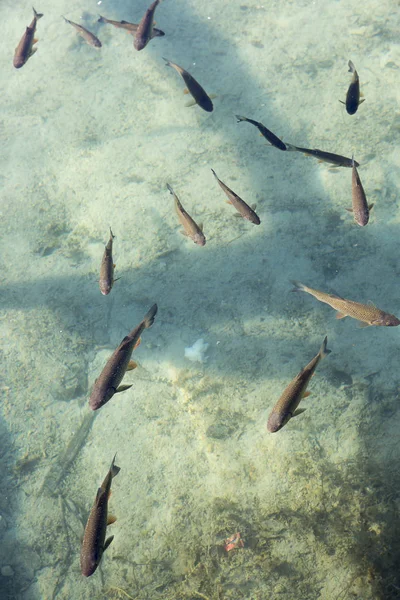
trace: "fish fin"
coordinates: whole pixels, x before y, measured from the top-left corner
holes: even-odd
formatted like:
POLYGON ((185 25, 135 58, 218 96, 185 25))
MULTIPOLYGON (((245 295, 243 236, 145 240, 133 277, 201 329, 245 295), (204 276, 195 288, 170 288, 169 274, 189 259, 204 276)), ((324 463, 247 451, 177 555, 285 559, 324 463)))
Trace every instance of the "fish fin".
MULTIPOLYGON (((114 283, 122 278, 123 277, 120 277, 113 279, 113 283, 114 283)), ((114 267, 115 269, 115 264, 114 267)))
POLYGON ((298 408, 298 410, 297 408, 293 414, 292 413, 292 418, 298 416, 304 412, 305 412, 306 409, 304 408, 298 408))
POLYGON ((376 306, 372 301, 368 300, 367 303, 369 305, 376 309, 377 308, 376 306))
POLYGON ((184 230, 180 230, 179 233, 184 236, 187 237, 188 237, 188 233, 184 230))
POLYGON ((120 467, 118 467, 115 463, 116 453, 114 456, 110 467, 112 479, 113 478, 120 472, 120 467))
POLYGON ((321 359, 325 357, 327 355, 331 353, 331 350, 327 348, 327 337, 326 335, 321 346, 319 353, 321 357, 321 359))
POLYGON ((109 514, 107 518, 107 525, 109 525, 115 523, 117 519, 114 515, 109 514))
POLYGON ((208 97, 212 100, 218 98, 218 95, 216 94, 209 94, 208 97))
POLYGON ((196 105, 198 103, 193 99, 185 103, 185 107, 192 107, 196 105))
POLYGON ((291 290, 292 292, 305 291, 305 286, 300 282, 296 280, 290 280, 290 281, 294 286, 295 287, 291 290))
POLYGON ((295 146, 286 142, 284 142, 286 146, 287 151, 298 151, 298 148, 295 146))
POLYGON ((133 349, 134 351, 141 343, 141 337, 139 337, 133 349))
POLYGON ((147 328, 151 327, 154 322, 154 320, 158 310, 158 308, 157 304, 154 304, 149 310, 146 314, 144 318, 144 324, 145 328, 147 328))
POLYGON ((254 204, 250 205, 251 209, 255 211, 257 207, 257 205, 255 202, 254 204))
POLYGON ((345 208, 345 210, 349 212, 353 212, 353 209, 351 208, 345 208))
POLYGON ((114 538, 114 536, 110 536, 104 543, 103 552, 109 547, 112 542, 114 538))
POLYGON ((311 394, 311 392, 310 391, 306 391, 302 396, 302 399, 309 397, 311 394))
POLYGON ((124 384, 125 385, 121 385, 116 389, 115 393, 117 393, 125 391, 132 387, 133 384, 128 385, 124 384))
POLYGON ((370 326, 370 324, 366 322, 360 322, 359 324, 359 328, 365 328, 370 326))
POLYGON ((39 18, 43 17, 43 13, 39 13, 33 8, 35 7, 32 7, 34 13, 34 17, 35 15, 36 19, 41 19, 39 18))
POLYGON ((189 90, 186 88, 184 88, 183 93, 185 94, 189 94, 189 90))
POLYGON ((337 312, 336 315, 336 319, 342 319, 346 317, 348 315, 343 314, 339 312, 337 312))
POLYGON ((126 371, 134 370, 138 366, 136 362, 132 360, 129 361, 126 371))
POLYGON ((361 105, 364 101, 365 103, 365 98, 363 98, 359 100, 359 104, 357 105, 361 105))
POLYGON ((153 39, 155 37, 160 37, 165 36, 165 32, 159 29, 155 28, 153 28, 153 30, 151 34, 151 39, 153 39))
POLYGON ((37 48, 36 47, 32 47, 32 48, 29 54, 29 57, 33 56, 34 54, 37 50, 37 48))
POLYGON ((345 105, 345 102, 340 100, 339 101, 339 102, 345 105))
POLYGON ((368 209, 371 210, 373 208, 374 204, 375 203, 372 203, 368 205, 368 209))
POLYGON ((226 203, 231 205, 233 203, 229 200, 225 200, 226 203))
POLYGON ((38 42, 39 40, 39 38, 34 38, 32 43, 34 44, 38 42))
POLYGON ((202 222, 198 224, 200 230, 203 232, 203 223, 202 222))

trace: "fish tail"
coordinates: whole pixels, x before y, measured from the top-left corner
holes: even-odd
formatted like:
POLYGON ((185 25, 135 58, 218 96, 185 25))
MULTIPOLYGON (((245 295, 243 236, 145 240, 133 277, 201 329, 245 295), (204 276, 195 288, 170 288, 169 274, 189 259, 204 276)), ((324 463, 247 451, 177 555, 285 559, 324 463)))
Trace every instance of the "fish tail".
POLYGON ((167 63, 166 64, 165 66, 169 66, 173 67, 172 66, 171 62, 167 59, 163 57, 162 56, 163 60, 167 63))
POLYGON ((355 66, 354 65, 350 59, 348 62, 349 70, 349 72, 354 73, 356 72, 355 66))
POLYGON ((239 115, 235 115, 235 119, 236 118, 238 123, 242 121, 247 121, 247 118, 239 115))
POLYGON ((171 194, 171 195, 175 196, 175 194, 173 189, 168 183, 166 184, 168 189, 171 194))
POLYGON ((325 356, 331 353, 331 350, 327 348, 327 337, 326 335, 319 351, 319 354, 322 360, 325 356))
POLYGON ((300 282, 296 280, 290 280, 294 287, 291 291, 294 292, 302 291, 305 292, 307 291, 306 286, 300 282))
POLYGON ((112 231, 111 226, 110 227, 110 235, 113 240, 115 237, 115 236, 112 231))
POLYGON ((34 13, 34 17, 35 15, 36 19, 41 19, 39 18, 43 17, 43 13, 39 13, 34 9, 36 8, 32 7, 34 13))
POLYGON ((106 23, 107 22, 105 18, 103 16, 99 15, 99 18, 97 22, 104 23, 106 23))
POLYGON ((295 146, 286 142, 284 142, 287 151, 298 151, 298 148, 295 146))
POLYGON ((211 167, 211 170, 215 178, 218 180, 218 177, 213 169, 211 167))
POLYGON ((110 467, 111 475, 113 479, 120 471, 120 467, 118 467, 115 463, 116 454, 115 454, 110 467))
POLYGON ((155 317, 157 313, 158 308, 157 304, 154 304, 150 309, 145 316, 143 321, 144 325, 144 328, 147 328, 151 327, 154 322, 155 317))

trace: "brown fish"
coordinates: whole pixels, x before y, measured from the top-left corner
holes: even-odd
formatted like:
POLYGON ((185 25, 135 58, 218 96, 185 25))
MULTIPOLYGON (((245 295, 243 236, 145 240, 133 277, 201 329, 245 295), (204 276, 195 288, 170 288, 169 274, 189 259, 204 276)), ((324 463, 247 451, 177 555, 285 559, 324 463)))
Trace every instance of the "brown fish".
POLYGON ((202 227, 197 224, 193 219, 186 211, 183 207, 178 197, 175 193, 171 186, 167 184, 168 189, 173 196, 175 201, 175 208, 180 222, 183 227, 182 233, 188 237, 193 240, 193 242, 203 247, 206 243, 206 239, 202 230, 202 227))
POLYGON ((298 409, 298 405, 303 398, 308 396, 307 387, 321 359, 331 352, 327 347, 327 338, 326 336, 318 353, 297 375, 286 388, 270 414, 268 419, 267 428, 269 432, 277 432, 293 417, 297 416, 302 413, 306 409, 298 409))
POLYGON ((113 287, 114 281, 114 272, 115 264, 113 263, 112 250, 114 236, 110 226, 110 237, 108 242, 105 248, 101 264, 99 284, 100 290, 103 295, 108 295, 113 287))
POLYGON ((242 121, 248 122, 257 127, 260 132, 262 136, 268 140, 270 144, 283 151, 287 150, 286 144, 281 140, 261 123, 251 119, 239 115, 235 115, 238 123, 242 121))
POLYGON ((353 213, 354 219, 357 224, 361 226, 367 225, 369 218, 369 213, 373 206, 373 203, 369 205, 368 204, 364 190, 353 158, 352 179, 352 208, 347 210, 353 213))
MULTIPOLYGON (((117 28, 126 29, 131 35, 135 34, 138 29, 139 24, 130 23, 124 20, 120 21, 111 20, 99 15, 98 22, 112 25, 117 28)), ((159 29, 153 27, 152 34, 152 38, 156 37, 160 37, 165 35, 165 33, 159 29)))
POLYGON ((308 287, 297 281, 291 281, 295 287, 292 292, 303 291, 313 296, 318 300, 329 305, 337 311, 336 318, 341 319, 347 317, 351 317, 360 321, 363 326, 396 326, 400 325, 400 321, 397 317, 379 309, 372 304, 364 304, 345 299, 335 295, 319 291, 308 287))
POLYGON ((228 203, 233 205, 235 209, 239 212, 242 217, 248 220, 254 224, 260 224, 260 220, 258 216, 252 208, 244 201, 232 190, 221 181, 217 176, 214 170, 211 169, 213 174, 221 188, 224 192, 228 198, 228 203))
POLYGON ((87 44, 97 48, 100 48, 102 45, 101 41, 91 32, 82 26, 67 19, 63 17, 65 21, 74 27, 80 36, 84 39, 87 44))
POLYGON ((89 515, 84 534, 81 550, 80 561, 82 574, 86 577, 91 576, 96 570, 103 554, 113 540, 114 536, 105 539, 107 526, 117 520, 112 516, 108 514, 108 500, 110 495, 112 479, 119 473, 120 469, 115 463, 115 455, 112 462, 106 477, 97 492, 96 498, 89 515))
POLYGON ((204 110, 208 112, 213 112, 213 105, 212 101, 200 84, 192 77, 188 72, 178 65, 170 61, 165 58, 162 59, 166 61, 166 66, 169 66, 173 68, 180 74, 184 81, 187 87, 187 91, 191 94, 196 104, 200 106, 204 110))
POLYGON ((96 410, 100 408, 105 404, 117 393, 129 389, 132 385, 120 385, 121 382, 127 370, 133 370, 137 365, 131 359, 132 352, 140 342, 140 337, 144 329, 151 327, 158 309, 157 304, 154 304, 139 325, 132 330, 123 340, 108 360, 100 375, 96 380, 92 389, 89 401, 89 405, 92 410, 96 410))
POLYGON ((155 11, 157 7, 161 0, 155 0, 146 11, 146 12, 139 24, 135 34, 134 43, 134 48, 139 51, 145 48, 149 41, 154 37, 153 33, 154 17, 155 11))
MULTIPOLYGON (((321 162, 327 162, 332 164, 336 166, 352 168, 353 164, 353 159, 332 153, 323 151, 318 149, 309 149, 301 147, 297 147, 289 143, 285 143, 287 151, 298 151, 303 153, 308 156, 312 156, 316 158, 321 162)), ((360 163, 354 161, 355 166, 358 167, 360 163)))
POLYGON ((32 21, 30 25, 26 27, 26 30, 21 39, 18 45, 15 50, 13 64, 15 68, 21 68, 34 53, 38 50, 32 46, 38 41, 35 37, 37 22, 43 15, 42 13, 37 13, 33 7, 34 16, 32 21))
POLYGON ((353 74, 352 80, 348 89, 345 102, 339 101, 346 105, 346 109, 349 115, 354 115, 357 111, 359 106, 365 99, 360 99, 360 90, 359 77, 354 65, 350 59, 348 62, 349 72, 353 74))

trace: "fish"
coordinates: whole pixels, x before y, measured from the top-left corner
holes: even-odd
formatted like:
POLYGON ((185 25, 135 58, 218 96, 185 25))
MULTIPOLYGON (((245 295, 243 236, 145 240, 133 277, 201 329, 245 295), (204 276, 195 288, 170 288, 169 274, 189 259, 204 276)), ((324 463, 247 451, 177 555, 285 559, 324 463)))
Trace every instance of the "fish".
POLYGON ((242 217, 251 222, 258 225, 261 221, 255 211, 243 200, 232 190, 221 181, 218 177, 213 169, 211 170, 219 185, 224 192, 228 198, 228 203, 233 205, 242 217))
POLYGON ((139 345, 142 332, 153 324, 158 308, 155 303, 146 314, 140 324, 136 327, 126 336, 123 339, 117 348, 107 361, 100 375, 96 380, 92 389, 89 401, 89 405, 92 410, 97 410, 105 404, 117 393, 129 389, 132 385, 120 385, 123 378, 127 370, 131 370, 137 367, 135 362, 131 360, 131 356, 134 349, 139 345))
POLYGON ((102 45, 101 41, 91 32, 82 26, 67 19, 63 16, 64 20, 75 28, 80 36, 84 39, 87 44, 93 47, 100 48, 102 45))
POLYGON ((139 24, 135 33, 134 44, 134 48, 139 51, 145 48, 149 41, 154 37, 153 33, 154 17, 155 11, 157 7, 161 0, 155 0, 146 11, 145 14, 139 24))
POLYGON ((368 204, 364 190, 353 158, 352 179, 352 208, 345 209, 353 213, 354 219, 357 224, 361 226, 365 226, 368 224, 370 211, 374 205, 374 203, 368 204))
POLYGON ((346 106, 346 110, 349 115, 352 115, 356 113, 360 104, 366 100, 364 99, 360 99, 360 90, 359 77, 352 60, 348 60, 349 72, 353 74, 352 80, 349 86, 346 96, 346 102, 339 101, 346 106))
POLYGON ((270 143, 270 144, 283 151, 287 150, 286 144, 282 141, 274 134, 269 130, 261 123, 245 117, 237 115, 235 115, 238 123, 242 121, 246 121, 252 124, 257 127, 263 137, 265 137, 270 143))
POLYGON ((113 516, 108 514, 108 501, 111 491, 111 487, 112 479, 120 472, 120 468, 115 463, 115 455, 109 470, 100 488, 98 488, 96 497, 88 518, 86 525, 81 549, 80 562, 82 575, 89 577, 95 572, 105 551, 109 547, 115 536, 111 536, 106 539, 106 527, 117 520, 113 516))
POLYGON ((203 247, 206 243, 206 239, 201 226, 196 223, 193 219, 186 211, 183 207, 178 197, 172 188, 168 183, 167 187, 169 191, 174 198, 175 202, 175 208, 180 222, 183 227, 182 233, 193 240, 193 242, 203 247))
POLYGON ((106 24, 110 24, 117 28, 121 28, 126 30, 130 32, 130 33, 134 33, 137 31, 138 25, 139 24, 135 24, 125 21, 126 20, 119 21, 111 20, 99 15, 99 18, 97 22, 106 24))
POLYGON ((393 315, 379 309, 372 304, 364 304, 343 298, 334 294, 325 293, 308 287, 298 281, 292 280, 291 283, 295 286, 292 290, 293 292, 302 291, 310 294, 320 301, 327 304, 337 311, 336 318, 341 319, 346 317, 350 317, 360 321, 363 326, 396 326, 400 325, 400 320, 393 315))
POLYGON ((114 281, 114 272, 115 264, 113 263, 112 250, 114 236, 110 226, 110 237, 108 242, 105 248, 101 264, 99 284, 100 290, 103 295, 108 295, 113 287, 114 281))
MULTIPOLYGON (((287 151, 298 151, 310 156, 312 156, 323 162, 327 162, 338 166, 351 168, 353 165, 353 159, 332 153, 327 152, 317 149, 307 149, 302 147, 298 147, 285 142, 287 151)), ((354 161, 355 166, 358 167, 360 163, 354 161)))
MULTIPOLYGON (((117 28, 121 28, 126 30, 133 35, 138 30, 139 24, 130 23, 124 20, 120 21, 111 20, 99 15, 98 22, 103 23, 110 24, 117 28)), ((164 36, 166 34, 161 30, 153 27, 152 34, 152 38, 164 36)))
POLYGON ((306 409, 298 409, 299 404, 303 398, 308 396, 309 392, 306 391, 309 383, 321 359, 322 359, 331 352, 327 347, 327 337, 325 337, 318 353, 298 374, 285 389, 278 401, 273 408, 268 418, 267 427, 268 431, 272 433, 278 431, 292 418, 302 413, 306 409))
POLYGON ((37 48, 32 47, 39 40, 35 39, 35 34, 37 22, 43 15, 42 13, 38 13, 33 7, 34 16, 29 26, 27 26, 25 32, 22 37, 18 45, 15 50, 13 61, 13 66, 18 69, 25 65, 28 59, 36 52, 37 48))
POLYGON ((173 68, 180 74, 184 81, 187 87, 187 91, 191 94, 196 104, 204 110, 208 112, 213 112, 213 104, 211 98, 207 94, 200 84, 185 70, 181 67, 165 58, 162 59, 166 61, 166 66, 169 66, 173 68))

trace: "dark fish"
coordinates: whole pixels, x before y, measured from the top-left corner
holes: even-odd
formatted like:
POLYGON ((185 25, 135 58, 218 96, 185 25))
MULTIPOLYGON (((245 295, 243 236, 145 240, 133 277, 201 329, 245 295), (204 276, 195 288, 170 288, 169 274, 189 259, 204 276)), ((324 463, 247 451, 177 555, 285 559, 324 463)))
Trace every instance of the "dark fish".
POLYGON ((360 101, 360 87, 358 74, 353 63, 350 59, 348 63, 349 68, 349 72, 353 74, 352 80, 348 89, 345 102, 339 101, 345 104, 348 115, 352 115, 356 113, 360 104, 365 101, 362 98, 360 101))
MULTIPOLYGON (((296 146, 286 143, 286 149, 289 151, 298 151, 310 156, 312 156, 323 162, 327 162, 338 166, 351 168, 353 165, 353 159, 332 153, 327 152, 317 149, 308 149, 296 146)), ((357 167, 360 166, 358 162, 354 161, 354 165, 357 167)))
POLYGON ((122 340, 120 344, 108 360, 101 373, 95 382, 90 396, 89 403, 91 409, 96 410, 100 408, 112 398, 115 393, 124 391, 133 386, 120 384, 127 370, 135 369, 136 365, 131 359, 132 352, 140 341, 140 337, 144 329, 151 327, 157 312, 157 306, 155 303, 150 309, 140 324, 136 327, 122 340))
POLYGON ((112 479, 119 473, 120 469, 115 463, 115 455, 109 470, 103 482, 97 492, 96 498, 91 510, 85 529, 81 550, 80 561, 82 574, 86 577, 91 576, 96 570, 103 554, 113 540, 114 536, 105 539, 107 526, 117 520, 112 516, 108 514, 108 501, 110 494, 112 479))
POLYGON ((321 359, 331 352, 327 347, 327 338, 326 336, 318 353, 297 375, 286 388, 270 414, 268 419, 267 428, 269 432, 277 432, 293 417, 297 416, 302 413, 306 409, 298 409, 298 405, 303 398, 309 395, 309 392, 306 392, 308 385, 321 359))
POLYGON ((353 159, 352 178, 352 209, 345 209, 353 213, 355 222, 361 226, 367 225, 369 218, 369 213, 373 206, 373 204, 368 205, 365 193, 356 167, 353 159))
POLYGON ((153 33, 154 17, 155 11, 157 7, 161 0, 155 0, 146 11, 146 12, 139 24, 135 34, 134 43, 134 48, 139 51, 145 48, 149 41, 154 37, 153 33))
POLYGON ((74 27, 79 34, 86 42, 88 44, 94 47, 99 48, 102 46, 101 41, 92 33, 82 26, 67 19, 63 17, 65 21, 74 27))
POLYGON ((15 68, 21 68, 34 53, 36 52, 37 48, 32 47, 38 40, 34 38, 38 19, 39 20, 44 14, 39 13, 38 14, 34 8, 33 9, 34 16, 30 25, 26 27, 25 33, 23 35, 18 45, 15 50, 13 64, 15 68))
POLYGON ((186 211, 183 207, 179 199, 172 188, 168 183, 167 188, 174 197, 175 203, 176 212, 178 216, 179 220, 183 227, 183 234, 191 238, 193 242, 203 247, 206 243, 206 239, 201 228, 186 211))
POLYGON ((364 304, 345 299, 333 294, 322 292, 308 287, 297 281, 292 281, 294 287, 293 292, 303 291, 313 296, 318 300, 329 305, 337 311, 336 318, 341 319, 347 317, 351 317, 362 322, 363 326, 396 326, 400 325, 400 321, 397 317, 379 309, 372 304, 364 304))
POLYGON ((284 142, 283 142, 274 134, 263 125, 263 124, 248 118, 239 115, 235 115, 238 123, 242 121, 246 121, 252 124, 257 127, 260 132, 270 143, 270 144, 283 151, 286 151, 287 148, 284 142))
POLYGON ((221 181, 217 176, 214 170, 211 169, 213 174, 221 188, 224 192, 228 198, 228 203, 232 204, 242 217, 248 220, 254 224, 260 224, 260 220, 258 216, 252 208, 244 201, 232 190, 221 181))
POLYGON ((185 70, 181 67, 174 63, 164 58, 163 58, 166 62, 166 66, 169 66, 173 68, 180 74, 184 81, 187 87, 188 92, 191 94, 196 104, 197 104, 204 110, 208 112, 213 112, 213 104, 210 98, 200 84, 185 70))
MULTIPOLYGON (((139 24, 130 23, 124 20, 120 21, 116 21, 108 19, 100 15, 99 16, 98 22, 110 24, 117 28, 121 28, 126 30, 133 35, 138 30, 139 24)), ((165 35, 165 33, 159 29, 153 27, 152 34, 152 38, 156 37, 160 37, 165 35)))
POLYGON ((114 236, 110 226, 110 237, 108 242, 105 248, 101 264, 99 284, 100 290, 103 295, 108 295, 113 287, 114 281, 114 270, 115 266, 113 262, 112 252, 113 242, 114 236))

